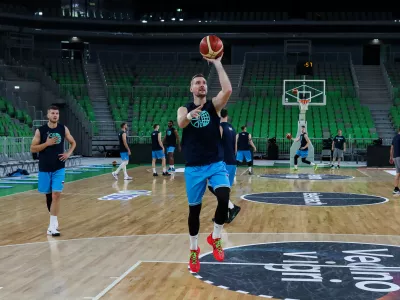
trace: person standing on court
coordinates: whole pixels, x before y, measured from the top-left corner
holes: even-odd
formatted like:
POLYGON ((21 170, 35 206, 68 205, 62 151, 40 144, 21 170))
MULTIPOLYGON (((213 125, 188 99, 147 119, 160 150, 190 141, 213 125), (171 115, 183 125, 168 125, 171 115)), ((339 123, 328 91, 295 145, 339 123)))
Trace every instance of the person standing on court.
POLYGON ((179 128, 183 128, 182 141, 182 147, 186 162, 184 175, 189 208, 188 224, 190 237, 190 256, 189 265, 192 272, 199 272, 200 268, 198 240, 198 236, 200 225, 200 215, 203 196, 207 187, 208 180, 217 198, 218 203, 216 208, 213 232, 207 238, 207 242, 212 246, 214 258, 218 261, 224 261, 224 252, 221 239, 222 230, 228 213, 228 206, 230 194, 230 188, 229 175, 225 166, 220 127, 220 118, 219 114, 222 108, 226 106, 232 92, 231 83, 221 63, 222 55, 216 59, 203 58, 213 64, 218 75, 221 87, 221 91, 211 100, 207 100, 208 87, 204 75, 198 73, 192 77, 190 84, 190 90, 193 95, 193 101, 178 109, 177 116, 179 128))
POLYGON ((245 159, 248 164, 249 174, 250 175, 252 175, 252 171, 253 161, 252 154, 250 150, 250 146, 252 146, 254 153, 256 150, 256 148, 252 140, 252 138, 251 134, 247 132, 247 130, 246 126, 241 126, 242 132, 238 134, 236 138, 237 142, 237 154, 236 158, 237 162, 237 165, 240 165, 245 159))
POLYGON ((400 194, 399 186, 400 176, 400 128, 399 126, 398 131, 398 132, 394 138, 393 137, 392 144, 390 150, 390 163, 393 164, 394 162, 396 169, 396 174, 394 182, 395 187, 393 191, 393 194, 400 194))
POLYGON ((60 236, 58 218, 57 219, 60 209, 60 200, 65 178, 65 162, 71 155, 76 147, 76 143, 67 127, 59 123, 59 108, 56 106, 50 106, 47 111, 48 123, 36 129, 34 137, 32 141, 31 148, 31 153, 39 153, 38 192, 46 195, 47 205, 50 215, 50 223, 46 234, 54 236, 60 236), (64 144, 65 139, 71 144, 69 150, 65 153, 64 144))
POLYGON ((127 123, 123 122, 121 125, 121 130, 118 135, 119 144, 120 156, 122 161, 120 165, 115 172, 112 172, 112 176, 117 180, 118 180, 118 175, 121 170, 122 169, 124 173, 124 180, 130 180, 133 178, 128 175, 126 167, 129 163, 129 157, 131 153, 130 149, 127 143, 127 133, 128 127, 127 123))
POLYGON ((154 177, 158 176, 158 174, 156 170, 156 162, 157 158, 162 160, 163 176, 170 176, 171 174, 167 172, 166 167, 166 162, 163 143, 162 144, 161 137, 161 132, 159 132, 159 124, 154 124, 153 127, 154 130, 151 135, 152 145, 152 163, 153 175, 154 177))
POLYGON ((344 153, 346 150, 346 140, 344 136, 342 136, 342 130, 340 129, 339 128, 338 133, 333 140, 332 143, 333 158, 331 168, 334 168, 334 163, 337 157, 338 161, 337 166, 337 168, 340 168, 340 163, 341 159, 344 159, 344 153))
POLYGON ((177 144, 178 146, 178 150, 180 153, 181 149, 179 138, 179 135, 176 129, 173 127, 174 123, 171 119, 168 123, 168 128, 166 131, 166 135, 163 140, 163 144, 167 143, 166 144, 167 148, 167 154, 168 158, 169 168, 166 172, 175 172, 174 163, 174 152, 177 144))

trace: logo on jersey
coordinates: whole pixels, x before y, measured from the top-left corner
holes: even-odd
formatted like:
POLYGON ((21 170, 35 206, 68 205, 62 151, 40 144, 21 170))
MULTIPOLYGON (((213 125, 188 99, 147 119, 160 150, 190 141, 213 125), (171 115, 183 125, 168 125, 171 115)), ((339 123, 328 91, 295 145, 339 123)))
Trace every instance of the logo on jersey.
POLYGON ((60 144, 62 139, 60 134, 58 133, 49 133, 48 135, 50 139, 55 137, 56 139, 57 137, 56 144, 60 144))
POLYGON ((202 128, 208 126, 210 122, 210 116, 208 112, 206 111, 201 111, 199 114, 198 118, 193 118, 191 121, 192 126, 196 128, 202 128))
POLYGON ((171 136, 172 133, 171 130, 167 130, 167 135, 170 136, 171 136))

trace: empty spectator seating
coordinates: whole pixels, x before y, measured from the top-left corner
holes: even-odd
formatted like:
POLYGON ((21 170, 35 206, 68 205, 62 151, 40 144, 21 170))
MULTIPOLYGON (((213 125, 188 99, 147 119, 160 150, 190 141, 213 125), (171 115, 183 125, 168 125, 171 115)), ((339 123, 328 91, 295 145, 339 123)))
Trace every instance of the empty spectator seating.
POLYGON ((385 65, 389 78, 390 83, 392 87, 393 95, 393 105, 390 110, 390 114, 389 117, 392 121, 393 124, 397 129, 400 125, 400 89, 399 91, 400 85, 400 63, 391 63, 393 64, 389 64, 385 65))
POLYGON ((13 106, 11 102, 7 101, 4 97, 0 97, 0 112, 1 110, 0 119, 0 136, 8 136, 17 137, 32 136, 32 129, 31 131, 32 123, 32 119, 27 112, 17 109, 13 106))

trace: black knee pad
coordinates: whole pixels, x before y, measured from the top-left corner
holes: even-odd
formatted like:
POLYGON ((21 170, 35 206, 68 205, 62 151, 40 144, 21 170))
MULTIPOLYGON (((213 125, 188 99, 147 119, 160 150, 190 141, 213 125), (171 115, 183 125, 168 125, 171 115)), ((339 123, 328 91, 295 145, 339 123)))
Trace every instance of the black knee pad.
POLYGON ((252 160, 248 162, 248 166, 250 167, 253 166, 253 160, 252 160))
POLYGON ((191 236, 194 236, 198 234, 200 226, 200 220, 199 220, 201 209, 202 204, 200 204, 193 206, 189 206, 189 215, 188 220, 189 232, 191 236))
POLYGON ((240 166, 241 164, 241 162, 240 161, 236 161, 237 166, 240 166))
POLYGON ((296 154, 294 157, 296 159, 300 158, 298 157, 300 156, 296 154))
POLYGON ((50 194, 46 194, 46 200, 49 213, 50 211, 50 210, 52 202, 52 193, 48 193, 50 194))
POLYGON ((215 194, 217 198, 218 202, 217 208, 215 214, 215 223, 219 225, 223 225, 225 222, 228 212, 228 207, 230 195, 230 188, 228 187, 220 187, 216 189, 215 190, 215 194))

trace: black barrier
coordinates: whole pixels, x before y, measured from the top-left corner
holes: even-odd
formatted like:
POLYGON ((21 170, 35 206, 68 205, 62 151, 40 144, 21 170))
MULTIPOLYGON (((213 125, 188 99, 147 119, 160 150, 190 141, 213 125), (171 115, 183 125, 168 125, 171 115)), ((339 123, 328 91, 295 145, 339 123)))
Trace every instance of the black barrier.
POLYGON ((368 146, 367 149, 367 167, 392 167, 394 166, 389 163, 390 155, 390 146, 376 145, 378 146, 373 145, 375 146, 368 146))
MULTIPOLYGON (((152 148, 151 144, 132 144, 129 146, 131 150, 131 154, 129 162, 131 164, 148 164, 152 162, 152 148)), ((175 165, 180 164, 184 164, 185 162, 182 152, 179 152, 177 148, 175 148, 174 157, 174 163, 175 165)), ((168 163, 168 158, 166 153, 167 165, 168 163)), ((156 162, 159 163, 159 160, 156 162)))

